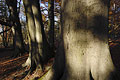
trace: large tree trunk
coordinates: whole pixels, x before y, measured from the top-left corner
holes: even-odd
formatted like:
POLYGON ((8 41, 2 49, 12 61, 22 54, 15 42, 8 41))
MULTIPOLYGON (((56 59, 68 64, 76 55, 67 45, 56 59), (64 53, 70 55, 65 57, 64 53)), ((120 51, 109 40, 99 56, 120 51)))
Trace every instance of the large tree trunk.
POLYGON ((92 76, 94 80, 109 80, 111 73, 112 72, 114 68, 111 58, 108 45, 107 31, 108 21, 108 2, 110 1, 106 0, 105 4, 103 1, 99 0, 88 0, 90 1, 80 0, 75 1, 73 0, 69 0, 66 4, 66 1, 64 0, 62 6, 62 13, 63 11, 62 17, 63 35, 65 50, 65 56, 66 56, 65 60, 66 62, 64 74, 62 78, 62 80, 71 80, 75 79, 84 80, 88 80, 90 79, 90 75, 92 76))
POLYGON ((100 0, 62 0, 62 24, 61 22, 62 27, 63 43, 64 51, 65 51, 64 55, 59 54, 59 56, 53 66, 53 67, 43 79, 44 80, 114 80, 112 76, 113 75, 114 67, 109 50, 107 34, 108 18, 108 8, 109 0, 104 0, 106 1, 100 0), (66 59, 61 59, 61 64, 60 66, 55 65, 57 64, 58 59, 60 59, 60 55, 62 57, 66 57, 64 58, 66 59), (62 60, 64 60, 64 62, 62 62, 62 60), (58 71, 61 70, 63 71, 58 71), (65 67, 64 65, 65 63, 65 67))
POLYGON ((27 27, 29 34, 29 56, 25 64, 26 65, 31 65, 31 70, 34 70, 36 66, 35 60, 36 50, 36 41, 35 37, 36 33, 36 29, 34 20, 34 16, 32 10, 32 5, 30 0, 23 0, 24 5, 25 9, 25 11, 27 19, 27 27), (29 61, 29 62, 28 63, 28 61, 29 61), (34 67, 34 65, 35 65, 35 66, 34 67))

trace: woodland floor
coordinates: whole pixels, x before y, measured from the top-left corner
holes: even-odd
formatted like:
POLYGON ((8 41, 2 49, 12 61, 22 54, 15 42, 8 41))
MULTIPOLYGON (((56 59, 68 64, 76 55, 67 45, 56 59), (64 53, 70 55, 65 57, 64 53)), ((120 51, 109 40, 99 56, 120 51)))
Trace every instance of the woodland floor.
MULTIPOLYGON (((21 80, 25 75, 26 77, 25 76, 24 80, 30 80, 32 79, 37 80, 37 78, 41 77, 43 74, 47 72, 47 70, 43 72, 38 69, 35 73, 34 71, 34 74, 30 75, 27 75, 27 76, 24 74, 29 68, 30 67, 23 68, 22 65, 26 60, 28 56, 28 54, 26 53, 23 55, 19 57, 15 58, 10 58, 9 55, 10 57, 13 52, 13 50, 9 48, 0 48, 0 80, 21 80)), ((120 69, 120 44, 118 43, 116 43, 110 42, 110 48, 111 54, 113 61, 114 64, 119 71, 120 69)), ((48 64, 45 65, 47 66, 51 66, 53 61, 53 59, 51 59, 48 64)), ((119 39, 118 41, 120 41, 119 39)))
MULTIPOLYGON (((36 69, 38 70, 32 73, 34 74, 31 75, 27 75, 27 77, 25 73, 29 70, 29 67, 27 67, 23 68, 22 65, 26 60, 28 56, 28 53, 26 53, 23 55, 19 57, 15 58, 10 58, 10 57, 13 52, 13 50, 9 48, 0 48, 0 80, 22 80, 24 77, 24 80, 32 80, 30 79, 35 80, 37 80, 37 78, 41 77, 43 74, 47 72, 47 70, 46 70, 43 72, 38 69, 36 69)), ((48 64, 44 65, 49 67, 46 68, 50 68, 51 64, 52 66, 53 59, 51 59, 48 64)))

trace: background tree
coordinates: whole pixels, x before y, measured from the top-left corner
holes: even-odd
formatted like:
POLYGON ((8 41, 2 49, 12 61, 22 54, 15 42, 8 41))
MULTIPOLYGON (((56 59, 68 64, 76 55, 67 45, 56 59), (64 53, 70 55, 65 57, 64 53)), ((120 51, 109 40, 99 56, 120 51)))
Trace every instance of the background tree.
POLYGON ((48 39, 51 47, 52 47, 53 50, 54 48, 54 0, 49 0, 48 3, 48 12, 49 20, 48 24, 49 28, 49 33, 48 31, 49 35, 49 39, 48 39))
POLYGON ((9 15, 12 25, 13 25, 13 29, 12 27, 14 37, 13 38, 13 43, 15 51, 14 55, 13 56, 15 57, 19 55, 20 53, 24 53, 25 51, 24 43, 22 34, 21 25, 19 17, 19 14, 17 8, 17 0, 11 0, 13 1, 9 0, 6 0, 6 4, 8 5, 8 10, 9 8, 10 17, 9 15))

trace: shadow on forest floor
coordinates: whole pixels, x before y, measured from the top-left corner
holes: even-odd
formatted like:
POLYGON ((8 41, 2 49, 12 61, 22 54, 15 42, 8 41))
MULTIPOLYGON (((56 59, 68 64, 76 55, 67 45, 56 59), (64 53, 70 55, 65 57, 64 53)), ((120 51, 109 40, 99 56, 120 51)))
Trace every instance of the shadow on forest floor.
MULTIPOLYGON (((19 57, 15 58, 10 58, 10 57, 13 52, 13 50, 12 49, 4 48, 5 49, 1 48, 0 49, 0 80, 20 80, 24 77, 26 78, 23 80, 29 80, 31 78, 35 78, 36 76, 36 79, 41 76, 45 73, 47 72, 45 70, 42 74, 41 71, 38 69, 34 74, 30 75, 25 76, 27 77, 24 76, 26 75, 25 73, 28 69, 29 71, 29 67, 27 67, 23 68, 22 66, 23 62, 24 64, 27 58, 28 58, 28 54, 26 53, 23 55, 19 57)), ((50 63, 45 65, 46 66, 51 66, 53 62, 53 59, 52 59, 48 62, 50 63)))
POLYGON ((11 55, 13 51, 12 49, 0 49, 0 80, 13 80, 11 76, 18 74, 20 74, 18 73, 22 70, 24 70, 24 67, 23 69, 21 65, 26 61, 26 60, 28 56, 28 54, 23 54, 25 55, 15 58, 10 58, 11 55))

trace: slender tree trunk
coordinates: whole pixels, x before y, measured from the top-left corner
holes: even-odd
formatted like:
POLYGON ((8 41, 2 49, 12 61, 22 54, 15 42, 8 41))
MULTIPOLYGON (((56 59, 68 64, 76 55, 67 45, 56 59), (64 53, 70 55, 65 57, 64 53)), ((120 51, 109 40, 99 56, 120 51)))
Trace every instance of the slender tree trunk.
POLYGON ((11 28, 13 35, 13 48, 15 49, 16 42, 15 37, 15 31, 14 27, 11 28))
POLYGON ((7 30, 7 26, 2 25, 2 29, 3 33, 2 37, 3 45, 5 48, 8 46, 7 33, 8 32, 4 32, 7 30))
POLYGON ((64 50, 63 54, 58 54, 59 56, 56 60, 53 66, 53 67, 46 75, 42 80, 115 80, 113 77, 114 67, 109 50, 107 34, 108 18, 108 8, 109 0, 101 1, 103 0, 62 0, 62 20, 61 26, 62 24, 62 29, 63 45, 60 46, 65 49, 61 49, 62 52, 64 50), (61 56, 62 57, 64 57, 66 59, 62 59, 62 58, 60 62, 58 62, 61 56), (61 63, 62 64, 58 66, 55 64, 58 64, 61 63), (63 63, 62 60, 63 60, 64 60, 63 63))
POLYGON ((26 25, 27 32, 28 42, 29 40, 28 44, 29 42, 29 55, 25 63, 21 65, 24 67, 28 66, 27 67, 31 66, 31 40, 28 28, 29 28, 28 25, 28 18, 27 20, 27 27, 26 25))
POLYGON ((48 38, 51 48, 52 46, 53 51, 54 49, 54 0, 49 0, 48 3, 48 12, 49 20, 48 24, 49 28, 49 40, 48 38))
POLYGON ((2 40, 3 42, 3 46, 5 46, 5 31, 4 33, 5 28, 3 24, 2 26, 3 33, 2 40))
POLYGON ((40 18, 38 19, 40 19, 41 29, 42 35, 43 39, 42 37, 43 41, 43 52, 45 55, 43 56, 45 56, 44 60, 45 64, 50 58, 54 56, 54 50, 53 49, 48 42, 47 38, 45 33, 44 26, 42 18, 41 9, 39 7, 39 14, 40 18))

